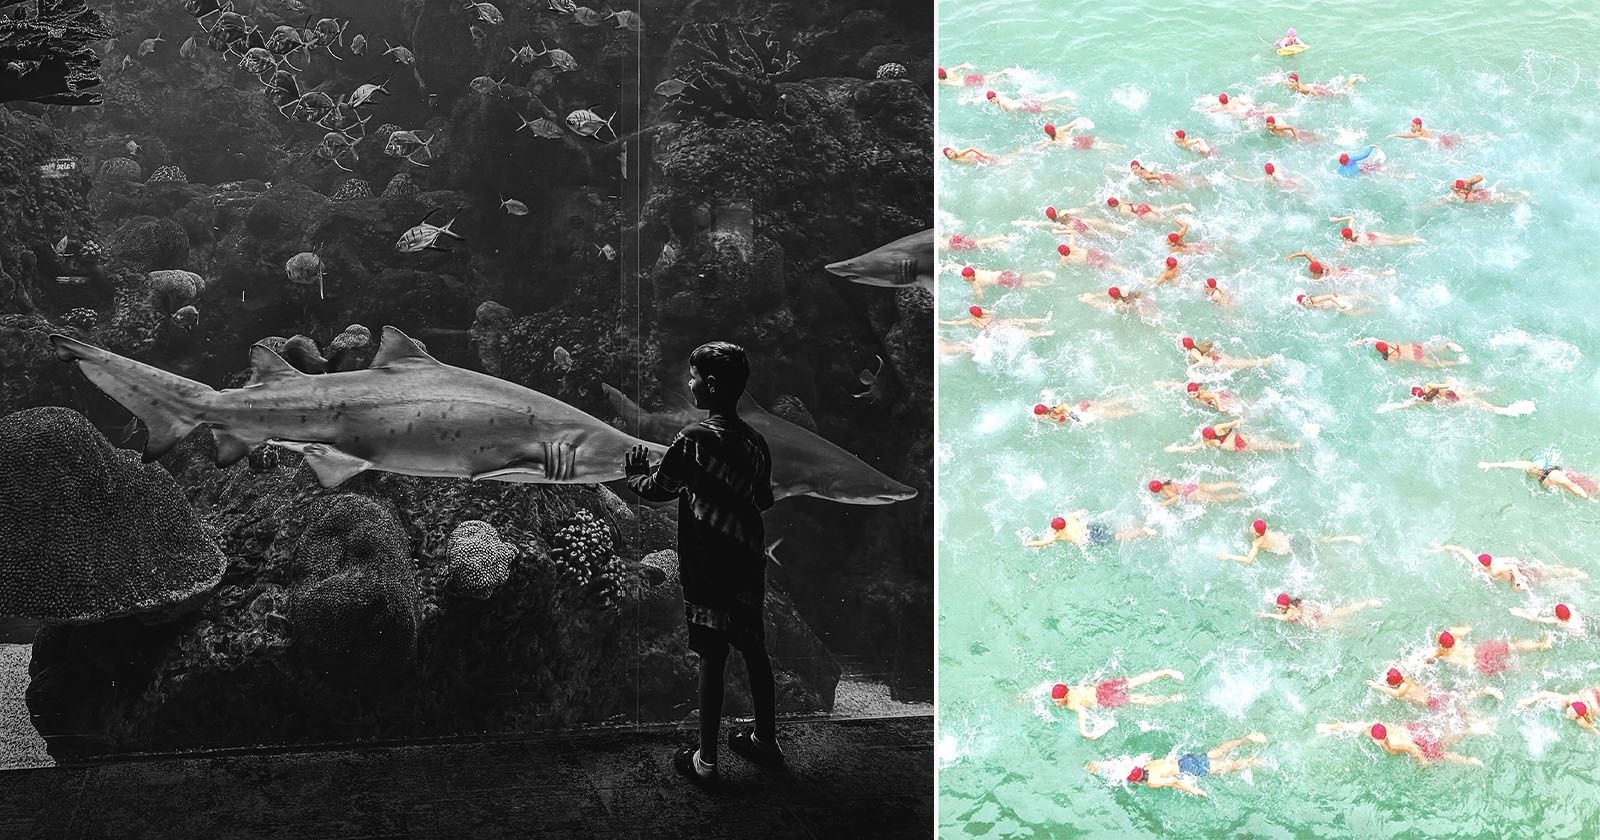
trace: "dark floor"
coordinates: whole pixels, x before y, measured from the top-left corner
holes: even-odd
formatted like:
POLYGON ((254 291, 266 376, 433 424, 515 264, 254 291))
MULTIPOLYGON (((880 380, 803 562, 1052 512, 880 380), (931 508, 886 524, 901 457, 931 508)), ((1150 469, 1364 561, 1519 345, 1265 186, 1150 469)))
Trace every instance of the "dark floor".
POLYGON ((933 720, 925 717, 786 723, 779 730, 791 767, 781 774, 749 765, 724 747, 719 760, 726 780, 718 793, 702 792, 673 773, 669 754, 693 737, 670 727, 574 732, 518 740, 301 752, 262 752, 132 760, 93 765, 0 772, 0 838, 372 838, 791 838, 888 838, 933 836, 933 720))

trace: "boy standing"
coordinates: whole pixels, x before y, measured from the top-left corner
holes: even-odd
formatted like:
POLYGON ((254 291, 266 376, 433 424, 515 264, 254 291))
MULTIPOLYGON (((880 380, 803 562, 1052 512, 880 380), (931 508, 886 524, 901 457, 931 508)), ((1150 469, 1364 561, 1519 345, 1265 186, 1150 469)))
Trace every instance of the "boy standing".
POLYGON ((644 447, 635 447, 624 459, 628 485, 639 497, 656 502, 679 498, 678 556, 690 647, 699 655, 700 748, 684 747, 673 756, 676 769, 702 787, 717 782, 717 739, 724 689, 724 670, 730 646, 742 652, 749 675, 755 714, 755 730, 730 733, 729 747, 757 763, 780 765, 784 757, 775 740, 775 682, 764 642, 763 610, 765 557, 762 512, 774 504, 770 483, 771 459, 765 439, 737 416, 737 404, 750 375, 744 349, 726 342, 710 342, 690 353, 690 389, 696 408, 708 410, 708 418, 682 429, 653 471, 644 447))

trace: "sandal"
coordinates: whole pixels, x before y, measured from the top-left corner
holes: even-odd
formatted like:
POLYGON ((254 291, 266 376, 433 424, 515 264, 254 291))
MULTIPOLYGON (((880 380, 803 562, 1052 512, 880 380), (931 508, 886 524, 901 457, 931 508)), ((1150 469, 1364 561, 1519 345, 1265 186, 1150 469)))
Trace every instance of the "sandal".
POLYGON ((701 788, 708 789, 715 787, 720 780, 720 775, 715 766, 709 776, 702 776, 696 769, 694 765, 694 756, 697 751, 696 747, 690 746, 682 748, 674 754, 673 764, 676 770, 681 774, 685 776, 693 783, 701 788))
POLYGON ((783 767, 786 759, 781 749, 775 744, 757 744, 753 738, 753 728, 729 733, 729 748, 753 763, 771 767, 783 767))

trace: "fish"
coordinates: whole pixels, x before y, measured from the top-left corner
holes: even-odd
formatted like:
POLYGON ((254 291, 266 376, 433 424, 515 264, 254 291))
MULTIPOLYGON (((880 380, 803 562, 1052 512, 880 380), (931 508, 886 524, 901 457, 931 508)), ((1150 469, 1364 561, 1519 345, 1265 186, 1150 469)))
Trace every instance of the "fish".
POLYGON ((592 27, 600 25, 608 16, 602 14, 586 6, 578 6, 572 10, 571 14, 575 22, 587 27, 592 27))
POLYGON ((885 363, 881 356, 875 356, 877 363, 876 369, 864 369, 859 372, 858 379, 861 384, 868 386, 867 391, 851 395, 857 399, 865 398, 872 403, 878 403, 883 397, 887 389, 888 380, 881 376, 885 363))
POLYGON ((570 71, 578 69, 578 64, 572 54, 560 49, 550 49, 541 41, 542 52, 534 54, 535 57, 548 55, 551 59, 551 67, 563 71, 570 71))
POLYGON ((491 3, 483 2, 468 2, 464 8, 475 11, 479 20, 492 25, 497 25, 504 22, 504 17, 500 10, 491 3))
POLYGON ((351 53, 357 56, 361 56, 365 53, 367 45, 367 39, 364 34, 359 33, 351 39, 350 46, 351 53))
POLYGON ((615 113, 612 118, 602 119, 593 111, 589 109, 581 109, 571 112, 566 119, 566 124, 576 133, 582 136, 598 138, 598 132, 603 127, 612 131, 614 139, 616 134, 610 123, 616 117, 615 113))
POLYGON ((429 165, 415 159, 417 155, 426 152, 430 161, 434 158, 430 146, 437 137, 437 132, 430 134, 429 138, 425 141, 418 137, 415 131, 400 130, 391 132, 384 149, 386 156, 401 158, 415 165, 425 167, 429 165))
POLYGON ((919 286, 933 291, 934 231, 929 229, 899 239, 851 259, 825 265, 827 271, 856 283, 872 286, 896 288, 919 286))
POLYGON ((159 31, 157 36, 143 40, 138 48, 138 56, 143 57, 150 55, 157 47, 158 43, 166 41, 165 40, 159 31))
POLYGON ((14 60, 6 62, 6 68, 20 77, 25 76, 39 69, 43 64, 43 60, 14 60))
POLYGON ((571 369, 573 365, 573 359, 569 351, 560 346, 556 346, 553 352, 553 362, 555 367, 563 371, 567 371, 571 369))
POLYGON ((129 155, 135 156, 139 155, 142 149, 140 145, 134 140, 129 139, 125 144, 125 149, 129 155))
POLYGON ((449 253, 449 251, 438 246, 437 241, 442 234, 464 242, 466 238, 449 230, 454 218, 441 227, 429 224, 425 221, 439 208, 434 208, 415 226, 405 231, 396 243, 395 248, 400 253, 411 253, 426 250, 434 250, 449 253))
MULTIPOLYGON (((384 55, 393 55, 396 61, 404 65, 412 65, 415 61, 415 55, 410 49, 402 45, 391 45, 385 50, 384 55)), ((389 44, 385 38, 385 45, 389 44)))
POLYGON ((311 375, 296 370, 284 357, 258 342, 249 349, 252 375, 245 387, 221 390, 59 334, 49 336, 58 359, 72 362, 101 391, 134 413, 148 428, 144 459, 157 459, 201 424, 210 424, 216 444, 216 464, 227 467, 264 443, 301 453, 323 487, 334 487, 368 469, 413 476, 546 484, 592 484, 624 478, 624 455, 636 445, 663 456, 664 446, 635 438, 559 400, 502 379, 438 362, 396 327, 385 326, 375 357, 367 369, 311 375))
POLYGON ((196 18, 204 17, 216 12, 230 10, 233 3, 223 3, 218 0, 186 0, 184 7, 187 13, 196 18))
POLYGON ((127 56, 125 55, 119 65, 119 72, 126 72, 128 68, 140 64, 131 56, 127 56))
POLYGON ((512 53, 514 62, 522 64, 531 64, 542 54, 533 52, 530 44, 525 43, 524 47, 516 49, 507 48, 512 53))
POLYGON ((180 58, 191 59, 194 55, 197 49, 196 36, 192 35, 179 47, 180 58))
POLYGON ((575 11, 577 7, 574 0, 549 0, 549 8, 553 11, 564 14, 570 14, 575 11))
POLYGON ((637 13, 628 10, 624 10, 613 13, 607 17, 617 19, 617 28, 622 28, 637 32, 642 31, 642 19, 637 13))
POLYGON ((526 128, 535 136, 548 139, 555 139, 563 136, 563 132, 559 124, 548 117, 542 117, 531 122, 524 116, 519 113, 518 115, 522 122, 516 131, 526 128))
POLYGON ((367 103, 376 93, 382 93, 386 95, 391 95, 386 87, 388 80, 381 84, 373 84, 369 83, 361 85, 351 94, 348 104, 352 107, 359 107, 367 103))
POLYGON ((480 94, 504 96, 503 89, 504 79, 497 81, 485 75, 474 78, 469 84, 470 89, 480 94))
POLYGON ((192 332, 197 323, 199 312, 197 308, 192 305, 186 305, 173 313, 172 318, 173 324, 187 331, 192 332))
POLYGON ((663 81, 654 88, 654 93, 668 97, 680 94, 691 86, 687 83, 681 80, 674 78, 663 81))
POLYGON ((469 25, 469 35, 472 41, 474 49, 481 51, 485 47, 487 39, 487 34, 482 28, 475 24, 469 25))
POLYGON ((505 210, 509 215, 518 216, 524 216, 528 214, 529 210, 528 206, 524 203, 515 199, 508 199, 501 195, 501 208, 505 210))
POLYGON ((617 252, 613 246, 608 243, 603 245, 596 245, 598 253, 603 256, 609 261, 615 261, 617 252))
MULTIPOLYGON (((803 428, 766 412, 747 392, 739 401, 740 416, 766 438, 770 451, 775 499, 807 495, 844 504, 869 505, 888 504, 916 497, 917 490, 884 475, 839 446, 803 428)), ((681 392, 669 393, 669 409, 656 413, 646 412, 616 389, 602 382, 602 388, 614 410, 622 417, 624 430, 651 441, 671 441, 683 427, 703 419, 704 413, 695 409, 690 398, 681 392)))

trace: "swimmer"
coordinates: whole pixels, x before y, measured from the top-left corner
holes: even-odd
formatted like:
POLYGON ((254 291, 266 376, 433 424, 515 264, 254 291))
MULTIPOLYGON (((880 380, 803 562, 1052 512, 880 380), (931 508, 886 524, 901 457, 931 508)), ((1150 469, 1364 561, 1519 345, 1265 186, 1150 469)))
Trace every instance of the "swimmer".
POLYGON ((1345 266, 1336 266, 1318 259, 1306 252, 1297 252, 1285 257, 1286 262, 1296 258, 1305 258, 1308 262, 1308 272, 1313 279, 1322 279, 1331 280, 1335 277, 1364 278, 1387 276, 1392 276, 1397 272, 1393 269, 1388 269, 1382 272, 1374 272, 1369 269, 1345 266))
POLYGON ((1543 580, 1560 578, 1575 579, 1588 579, 1587 574, 1577 568, 1551 565, 1534 565, 1518 558, 1498 558, 1486 553, 1474 554, 1464 547, 1448 544, 1430 543, 1430 550, 1450 552, 1473 564, 1472 568, 1486 573, 1491 580, 1498 580, 1510 584, 1515 591, 1524 592, 1543 580))
POLYGON ((1297 73, 1290 73, 1283 83, 1297 93, 1310 96, 1339 97, 1358 81, 1365 81, 1364 77, 1357 75, 1352 75, 1340 86, 1336 88, 1328 85, 1314 83, 1310 85, 1303 84, 1297 73))
POLYGON ((1248 119, 1263 114, 1261 110, 1255 107, 1250 97, 1230 97, 1226 92, 1218 95, 1217 99, 1218 105, 1205 109, 1206 113, 1214 113, 1221 112, 1242 120, 1248 119))
POLYGON ((1247 439, 1243 434, 1234 430, 1241 421, 1236 419, 1225 423, 1205 427, 1200 431, 1201 440, 1187 445, 1171 444, 1163 450, 1170 453, 1195 452, 1207 447, 1237 451, 1280 451, 1298 449, 1303 445, 1299 442, 1291 443, 1253 436, 1247 439))
POLYGON ((1108 238, 1110 233, 1128 234, 1132 228, 1106 220, 1084 216, 1082 208, 1071 208, 1060 211, 1052 205, 1044 209, 1045 220, 1027 219, 1018 219, 1011 222, 1012 226, 1045 229, 1055 235, 1092 234, 1108 238))
POLYGON ((1188 137, 1185 130, 1179 129, 1174 132, 1174 142, 1179 146, 1203 156, 1213 155, 1214 151, 1204 139, 1188 137))
MULTIPOLYGON (((948 325, 971 325, 976 327, 982 332, 986 332, 993 327, 1005 327, 1047 323, 1052 319, 1053 312, 1041 318, 1028 318, 994 319, 992 310, 974 305, 968 308, 969 317, 955 320, 940 319, 940 323, 948 325)), ((1022 332, 1029 337, 1044 337, 1054 335, 1054 330, 1036 331, 1023 329, 1022 332)))
POLYGON ((1454 148, 1461 140, 1461 135, 1452 133, 1442 133, 1437 135, 1425 128, 1421 117, 1412 119, 1407 132, 1387 135, 1387 138, 1412 139, 1419 139, 1436 142, 1440 148, 1454 148))
MULTIPOLYGON (((1290 552, 1291 540, 1290 536, 1268 528, 1267 523, 1261 519, 1256 519, 1251 523, 1250 530, 1252 535, 1251 546, 1246 554, 1240 555, 1222 552, 1217 555, 1219 559, 1231 560, 1244 564, 1252 564, 1260 551, 1264 550, 1277 555, 1285 555, 1290 552)), ((1234 424, 1240 421, 1230 421, 1234 424)))
POLYGON ((1012 235, 1000 235, 975 238, 959 234, 938 238, 937 245, 939 251, 955 251, 962 252, 985 248, 1005 243, 1013 239, 1012 235))
POLYGON ((1120 287, 1112 286, 1104 294, 1088 292, 1080 294, 1078 301, 1108 312, 1119 312, 1132 311, 1142 318, 1156 314, 1141 291, 1124 291, 1120 287))
POLYGON ((1369 144, 1365 152, 1358 156, 1352 156, 1347 153, 1341 153, 1338 157, 1338 174, 1344 177, 1354 177, 1360 174, 1369 173, 1376 170, 1381 164, 1377 161, 1365 163, 1374 151, 1379 148, 1375 145, 1369 144))
POLYGON ((1281 50, 1295 48, 1304 49, 1308 49, 1310 46, 1299 39, 1294 28, 1291 27, 1287 29, 1285 36, 1274 43, 1274 48, 1281 50))
POLYGON ((1513 615, 1537 623, 1555 626, 1566 631, 1573 636, 1582 637, 1586 635, 1585 625, 1581 616, 1574 613, 1569 606, 1563 603, 1557 603, 1550 616, 1543 615, 1538 611, 1528 608, 1509 608, 1508 612, 1513 615))
POLYGON ((1404 402, 1390 403, 1378 408, 1375 413, 1383 413, 1404 408, 1422 405, 1452 405, 1471 406, 1505 416, 1519 416, 1533 412, 1535 408, 1532 400, 1519 400, 1507 406, 1496 406, 1476 395, 1482 391, 1470 391, 1458 385, 1451 376, 1441 383, 1428 383, 1410 388, 1410 399, 1404 402))
POLYGON ((1436 651, 1424 660, 1429 663, 1440 660, 1466 670, 1474 670, 1490 675, 1501 673, 1506 669, 1506 659, 1511 653, 1550 649, 1552 645, 1552 637, 1548 632, 1542 640, 1490 640, 1475 645, 1462 643, 1457 640, 1470 633, 1472 628, 1467 624, 1447 629, 1438 635, 1436 651))
POLYGON ((1204 253, 1211 250, 1209 246, 1203 243, 1187 242, 1185 238, 1190 229, 1190 222, 1180 217, 1175 217, 1174 220, 1178 226, 1178 230, 1167 234, 1167 240, 1169 247, 1169 253, 1204 253))
POLYGON ((1426 367, 1447 367, 1469 362, 1460 345, 1450 342, 1434 345, 1424 345, 1416 342, 1404 343, 1380 340, 1369 338, 1361 338, 1345 346, 1355 346, 1372 342, 1373 348, 1379 355, 1381 360, 1392 365, 1404 361, 1411 361, 1426 367), (1453 361, 1435 357, 1443 351, 1450 351, 1459 355, 1453 361))
POLYGON ((1537 478, 1542 486, 1552 490, 1563 489, 1587 500, 1594 501, 1597 488, 1596 483, 1588 477, 1558 466, 1551 465, 1549 457, 1542 456, 1531 461, 1487 462, 1478 462, 1478 468, 1485 470, 1499 468, 1521 469, 1529 475, 1537 478))
POLYGON ((974 147, 967 147, 958 151, 950 147, 944 147, 942 152, 946 158, 956 163, 965 164, 992 164, 1001 162, 999 158, 988 154, 974 147))
POLYGON ((1292 597, 1285 593, 1279 593, 1275 600, 1276 613, 1256 613, 1256 617, 1275 620, 1286 623, 1301 623, 1316 629, 1341 620, 1346 617, 1362 610, 1382 605, 1382 600, 1373 599, 1335 608, 1312 602, 1303 602, 1301 598, 1292 597))
POLYGON ((997 287, 1005 289, 1022 288, 1040 288, 1052 285, 1042 280, 1053 280, 1055 275, 1050 271, 1033 272, 1025 274, 1009 269, 996 271, 992 270, 977 269, 969 265, 949 264, 940 267, 941 271, 959 268, 961 279, 972 287, 977 300, 983 300, 983 287, 997 287))
POLYGON ((1116 678, 1091 685, 1068 686, 1058 683, 1051 688, 1052 702, 1058 707, 1076 712, 1080 734, 1086 739, 1092 740, 1100 737, 1090 733, 1087 728, 1086 709, 1091 708, 1115 709, 1129 704, 1151 706, 1181 701, 1184 695, 1155 696, 1128 693, 1128 689, 1138 687, 1160 678, 1171 678, 1181 681, 1185 678, 1181 672, 1169 669, 1144 673, 1130 678, 1116 678))
POLYGON ((1048 406, 1042 403, 1036 404, 1032 407, 1032 414, 1042 420, 1051 420, 1057 423, 1071 422, 1082 425, 1099 420, 1122 418, 1139 414, 1139 410, 1130 406, 1125 399, 1117 399, 1094 401, 1084 400, 1077 403, 1061 403, 1054 406, 1048 406))
POLYGON ((969 72, 965 73, 961 71, 969 71, 977 69, 969 64, 964 63, 951 68, 937 68, 937 80, 940 85, 959 87, 982 87, 1021 68, 1009 68, 987 74, 969 72))
POLYGON ((1282 136, 1287 135, 1296 140, 1301 140, 1299 130, 1295 127, 1286 123, 1282 124, 1278 123, 1275 116, 1268 115, 1265 119, 1264 129, 1275 136, 1282 136))
POLYGON ((1180 271, 1179 262, 1175 257, 1169 256, 1165 258, 1162 271, 1154 280, 1150 281, 1150 285, 1154 285, 1158 286, 1173 282, 1178 278, 1180 271))
MULTIPOLYGON (((1255 732, 1243 738, 1232 740, 1202 754, 1186 753, 1175 760, 1171 758, 1155 759, 1131 770, 1125 780, 1134 784, 1142 783, 1151 788, 1173 788, 1195 796, 1208 796, 1205 792, 1197 787, 1194 780, 1210 775, 1217 775, 1262 766, 1259 758, 1227 759, 1227 755, 1246 743, 1264 744, 1268 739, 1261 733, 1255 732)), ((1111 762, 1103 761, 1091 761, 1085 766, 1088 772, 1097 774, 1111 762)))
POLYGON ((1105 201, 1108 207, 1125 215, 1152 221, 1165 221, 1168 216, 1180 210, 1195 212, 1193 205, 1187 203, 1165 206, 1155 206, 1145 203, 1132 203, 1124 202, 1115 197, 1110 197, 1105 201))
POLYGON ((1124 146, 1102 142, 1097 135, 1081 134, 1075 135, 1071 133, 1076 129, 1093 129, 1094 123, 1085 117, 1077 117, 1060 127, 1048 123, 1042 128, 1047 138, 1032 147, 1021 149, 1018 153, 1030 151, 1035 152, 1057 146, 1063 146, 1081 151, 1094 150, 1120 150, 1124 146))
MULTIPOLYGON (((1418 237, 1367 231, 1357 233, 1352 227, 1346 226, 1339 231, 1344 246, 1370 247, 1381 246, 1396 246, 1422 244, 1427 241, 1418 237)), ((1347 216, 1343 217, 1330 217, 1329 221, 1335 223, 1353 223, 1354 217, 1347 216)))
POLYGON ((1232 394, 1225 391, 1212 391, 1203 387, 1197 382, 1165 382, 1159 381, 1153 384, 1157 387, 1176 387, 1184 389, 1186 396, 1195 402, 1224 414, 1233 414, 1232 394))
POLYGON ((1453 693, 1414 681, 1406 677, 1396 668, 1391 667, 1387 672, 1383 681, 1366 680, 1365 684, 1387 695, 1440 713, 1451 712, 1461 715, 1466 712, 1463 701, 1482 696, 1491 696, 1503 701, 1504 695, 1498 688, 1486 687, 1466 695, 1453 693))
POLYGON ((1518 701, 1517 706, 1523 708, 1539 703, 1559 703, 1564 709, 1567 718, 1592 733, 1600 733, 1595 724, 1595 710, 1600 707, 1600 689, 1588 688, 1569 694, 1543 690, 1518 701))
POLYGON ((1082 547, 1086 544, 1097 545, 1128 541, 1139 537, 1156 535, 1155 531, 1142 525, 1129 530, 1117 531, 1102 522, 1086 522, 1083 517, 1088 513, 1087 509, 1081 509, 1053 518, 1050 523, 1050 533, 1041 538, 1033 540, 1024 539, 1023 544, 1032 547, 1042 547, 1058 542, 1067 542, 1082 547))
POLYGON ((1263 165, 1264 177, 1258 178, 1249 178, 1228 172, 1229 177, 1239 181, 1248 182, 1269 182, 1285 190, 1298 190, 1301 183, 1295 179, 1285 177, 1277 165, 1271 162, 1263 165))
POLYGON ((999 94, 993 90, 988 90, 985 95, 987 101, 993 103, 1003 110, 1010 112, 1039 113, 1047 111, 1057 112, 1069 110, 1070 106, 1058 106, 1050 103, 1063 98, 1076 98, 1076 94, 1070 91, 1066 91, 1021 99, 1015 99, 999 94))
POLYGON ((1446 751, 1457 742, 1468 735, 1484 735, 1493 731, 1493 721, 1478 720, 1463 730, 1443 732, 1415 723, 1348 722, 1327 722, 1316 724, 1317 733, 1325 735, 1347 732, 1364 731, 1389 753, 1410 755, 1422 767, 1441 760, 1483 767, 1483 761, 1446 751))
POLYGON ((1162 508, 1167 507, 1181 500, 1199 503, 1223 503, 1246 498, 1243 492, 1229 492, 1241 487, 1235 482, 1196 483, 1192 482, 1179 484, 1171 480, 1151 479, 1146 486, 1149 491, 1164 498, 1157 506, 1162 508))
POLYGON ((1217 284, 1216 278, 1212 277, 1207 277, 1202 286, 1202 291, 1211 302, 1224 306, 1228 305, 1228 299, 1225 293, 1217 284))
POLYGON ((1197 367, 1210 367, 1218 369, 1231 370, 1265 366, 1271 362, 1270 358, 1245 359, 1226 356, 1215 350, 1215 343, 1210 341, 1197 342, 1192 337, 1184 336, 1177 340, 1186 357, 1186 363, 1191 370, 1197 367))
POLYGON ((1190 186, 1188 181, 1172 174, 1153 171, 1142 166, 1138 160, 1132 160, 1130 164, 1130 168, 1134 175, 1147 183, 1152 184, 1182 188, 1190 186))
POLYGON ((1297 305, 1307 309, 1336 310, 1342 314, 1354 316, 1368 314, 1374 310, 1368 309, 1354 309, 1350 299, 1335 293, 1315 295, 1297 293, 1294 299, 1297 305))
POLYGON ((1078 246, 1075 233, 1068 232, 1068 243, 1057 245, 1058 261, 1064 265, 1069 264, 1086 265, 1092 268, 1118 271, 1127 274, 1132 274, 1130 270, 1113 262, 1109 253, 1097 249, 1078 246))
POLYGON ((1427 206, 1439 206, 1457 200, 1467 203, 1487 203, 1526 202, 1530 197, 1525 191, 1508 192, 1475 187, 1485 179, 1481 172, 1468 179, 1457 179, 1453 182, 1449 195, 1427 206))

